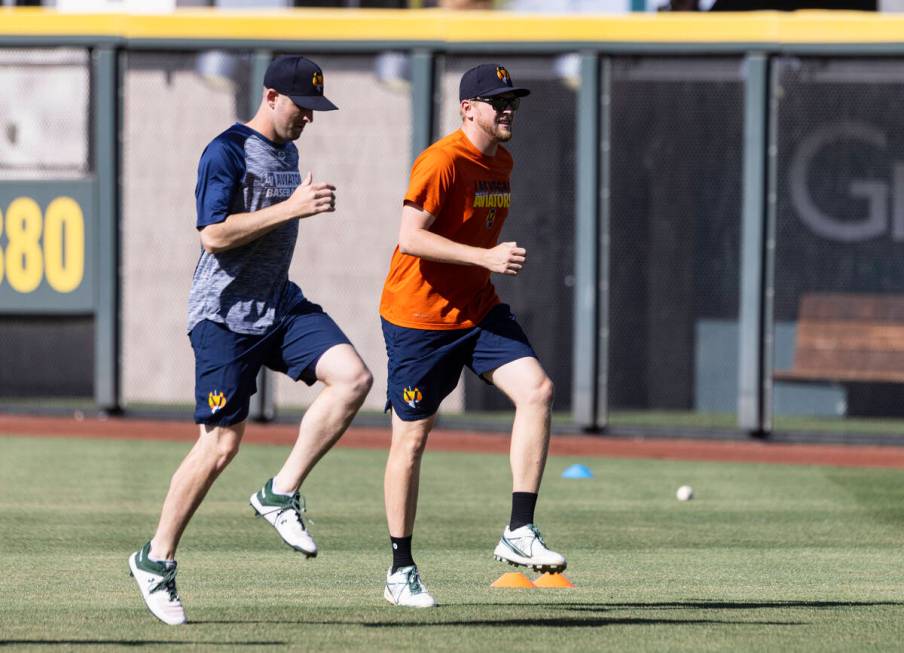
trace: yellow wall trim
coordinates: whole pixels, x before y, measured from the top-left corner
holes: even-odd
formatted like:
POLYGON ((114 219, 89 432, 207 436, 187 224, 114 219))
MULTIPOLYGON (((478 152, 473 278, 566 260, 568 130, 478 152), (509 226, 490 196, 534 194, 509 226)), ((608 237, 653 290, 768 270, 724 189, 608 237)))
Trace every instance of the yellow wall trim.
POLYGON ((79 36, 132 39, 232 39, 261 41, 308 40, 349 41, 420 41, 458 43, 487 42, 590 42, 813 44, 904 43, 904 15, 830 11, 723 13, 702 14, 682 13, 642 13, 618 15, 551 15, 488 11, 460 12, 440 10, 333 10, 297 9, 266 11, 228 11, 209 9, 180 10, 162 15, 60 13, 52 9, 0 8, 0 36, 75 37, 79 36))

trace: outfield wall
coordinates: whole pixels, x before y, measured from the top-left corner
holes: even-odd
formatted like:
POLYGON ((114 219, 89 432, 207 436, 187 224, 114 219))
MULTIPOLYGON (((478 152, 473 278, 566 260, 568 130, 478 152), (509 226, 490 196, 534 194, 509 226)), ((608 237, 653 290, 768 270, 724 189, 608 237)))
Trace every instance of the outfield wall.
MULTIPOLYGON (((514 206, 503 236, 528 246, 531 262, 518 279, 497 279, 497 287, 524 324, 557 386, 557 410, 570 412, 578 426, 642 426, 669 410, 721 429, 756 432, 772 428, 773 415, 893 415, 898 408, 887 388, 773 383, 771 374, 792 365, 800 297, 814 291, 896 294, 904 290, 899 257, 904 223, 896 149, 902 127, 899 74, 904 18, 850 13, 546 17, 429 11, 290 11, 277 14, 180 12, 172 16, 62 16, 47 10, 0 10, 0 214, 28 189, 41 193, 38 219, 50 224, 52 192, 66 182, 84 186, 84 210, 94 251, 78 290, 57 290, 76 275, 72 252, 58 253, 38 238, 46 278, 29 291, 27 282, 36 256, 5 257, 0 290, 0 393, 6 396, 93 396, 102 408, 185 403, 193 386, 192 356, 184 332, 185 300, 198 251, 193 202, 196 161, 204 145, 232 121, 247 119, 257 101, 263 67, 274 52, 301 51, 320 62, 339 112, 319 115, 300 142, 303 169, 340 187, 337 213, 304 221, 291 276, 338 320, 376 374, 366 408, 379 410, 385 395, 385 356, 375 307, 397 230, 399 207, 413 153, 457 125, 457 80, 467 67, 487 59, 505 62, 517 83, 534 89, 519 115, 515 140, 514 206), (213 49, 234 55, 230 86, 202 80, 199 63, 213 49), (386 64, 406 63, 404 78, 386 79, 386 64)), ((304 387, 270 376, 255 413, 305 406, 314 395, 304 387)), ((467 376, 445 410, 476 412, 508 408, 491 389, 467 376)), ((0 246, 10 252, 10 220, 8 215, 0 246)))
MULTIPOLYGON (((229 90, 217 90, 205 85, 194 71, 194 53, 129 52, 125 65, 123 176, 123 398, 125 402, 183 403, 194 382, 193 359, 185 332, 187 292, 200 249, 194 225, 194 189, 198 156, 207 143, 235 120, 248 120, 249 103, 229 90)), ((321 303, 344 329, 374 369, 386 364, 376 303, 394 243, 399 201, 404 189, 410 138, 410 108, 406 95, 393 92, 378 84, 371 72, 373 65, 369 57, 330 55, 317 58, 328 74, 329 95, 342 110, 317 116, 299 144, 302 169, 338 185, 337 213, 304 221, 290 275, 313 301, 321 303)), ((277 375, 274 400, 281 406, 303 406, 314 396, 305 384, 295 384, 277 375)), ((376 408, 380 400, 374 391, 369 407, 376 408)))

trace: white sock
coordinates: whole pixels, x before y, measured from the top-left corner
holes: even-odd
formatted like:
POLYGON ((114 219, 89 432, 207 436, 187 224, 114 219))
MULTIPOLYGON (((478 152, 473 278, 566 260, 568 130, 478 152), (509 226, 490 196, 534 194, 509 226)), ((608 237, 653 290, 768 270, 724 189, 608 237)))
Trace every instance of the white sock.
POLYGON ((150 550, 148 552, 147 558, 152 561, 155 562, 175 562, 175 560, 173 559, 160 559, 155 557, 151 555, 150 550))
POLYGON ((271 485, 271 489, 272 493, 277 495, 284 496, 290 496, 294 494, 294 491, 290 492, 283 492, 278 489, 275 483, 275 476, 271 485))

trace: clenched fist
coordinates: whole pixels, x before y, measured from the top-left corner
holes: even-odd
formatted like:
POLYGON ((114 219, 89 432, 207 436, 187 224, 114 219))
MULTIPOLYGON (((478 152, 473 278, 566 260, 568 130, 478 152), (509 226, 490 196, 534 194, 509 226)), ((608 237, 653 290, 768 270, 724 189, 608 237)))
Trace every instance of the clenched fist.
POLYGON ((321 213, 335 211, 336 189, 334 185, 324 182, 313 183, 313 174, 309 171, 304 179, 287 200, 295 215, 300 218, 306 218, 321 213))
POLYGON ((493 248, 486 251, 486 256, 484 266, 492 272, 513 276, 519 274, 526 260, 526 249, 517 246, 516 242, 503 242, 493 248))

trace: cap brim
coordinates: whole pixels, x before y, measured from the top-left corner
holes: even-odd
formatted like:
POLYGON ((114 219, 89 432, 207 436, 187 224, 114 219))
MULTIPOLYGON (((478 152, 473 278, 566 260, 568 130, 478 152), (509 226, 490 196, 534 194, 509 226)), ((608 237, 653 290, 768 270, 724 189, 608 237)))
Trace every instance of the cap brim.
POLYGON ((523 88, 502 86, 491 91, 482 93, 481 97, 494 97, 498 95, 511 94, 517 97, 523 97, 530 94, 530 90, 523 88))
POLYGON ((336 105, 323 96, 289 96, 292 101, 298 106, 305 109, 320 111, 329 111, 339 109, 336 105))

